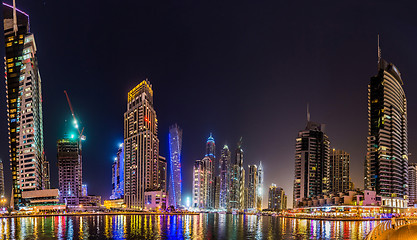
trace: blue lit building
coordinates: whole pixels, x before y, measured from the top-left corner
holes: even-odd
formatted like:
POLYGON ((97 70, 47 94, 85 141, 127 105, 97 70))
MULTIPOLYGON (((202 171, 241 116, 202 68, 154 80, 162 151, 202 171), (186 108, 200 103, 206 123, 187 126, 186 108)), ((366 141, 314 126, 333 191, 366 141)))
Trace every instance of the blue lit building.
POLYGON ((117 156, 114 161, 112 167, 112 194, 110 198, 111 199, 122 199, 124 196, 124 148, 123 143, 121 143, 117 153, 117 156))
POLYGON ((169 205, 177 208, 181 207, 182 202, 181 201, 182 184, 181 167, 181 160, 182 138, 182 130, 176 123, 169 128, 169 137, 170 159, 170 175, 169 182, 170 180, 169 189, 169 205))

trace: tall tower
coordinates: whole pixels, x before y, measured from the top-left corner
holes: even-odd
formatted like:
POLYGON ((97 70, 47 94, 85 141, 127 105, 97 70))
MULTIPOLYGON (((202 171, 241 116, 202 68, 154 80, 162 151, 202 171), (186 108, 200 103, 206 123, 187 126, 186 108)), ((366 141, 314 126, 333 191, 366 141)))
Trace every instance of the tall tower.
POLYGON ((59 183, 60 201, 65 203, 71 206, 75 206, 79 204, 79 199, 82 195, 82 154, 80 146, 80 141, 73 136, 69 137, 67 136, 57 141, 57 159, 58 165, 59 183))
POLYGON ((122 199, 124 196, 124 147, 122 142, 119 147, 116 158, 115 159, 112 166, 112 194, 110 198, 111 199, 122 199))
POLYGON ((0 158, 0 197, 5 196, 5 192, 4 177, 4 169, 3 162, 0 158))
POLYGON ((158 164, 159 160, 159 140, 157 136, 157 129, 158 125, 156 113, 153 107, 153 93, 152 86, 148 80, 144 80, 128 93, 127 104, 127 110, 124 115, 124 130, 125 164, 125 202, 128 208, 144 209, 144 191, 158 190, 159 186, 158 174, 159 170, 158 164))
POLYGON ((258 168, 258 172, 257 174, 258 178, 257 195, 257 209, 258 211, 262 211, 262 206, 264 190, 264 173, 262 163, 261 161, 260 164, 258 168))
POLYGON ((293 193, 294 207, 298 207, 301 201, 306 198, 311 198, 320 195, 329 193, 329 182, 330 172, 329 168, 330 162, 330 143, 328 138, 324 131, 324 125, 308 121, 305 129, 300 131, 296 140, 295 167, 294 191, 293 193))
POLYGON ((350 176, 349 172, 350 160, 350 154, 342 150, 334 149, 330 151, 330 185, 329 192, 332 193, 337 194, 341 192, 345 192, 349 190, 350 186, 350 176))
POLYGON ((284 191, 281 187, 277 187, 275 184, 271 184, 268 195, 268 208, 269 210, 278 211, 283 210, 287 208, 287 196, 286 196, 284 191))
POLYGON ((409 206, 414 206, 414 204, 417 204, 417 163, 409 163, 408 170, 408 182, 409 194, 409 206))
POLYGON ((248 177, 248 186, 247 190, 248 192, 247 197, 247 201, 246 199, 247 204, 246 206, 248 210, 256 210, 257 208, 257 201, 258 196, 257 192, 258 182, 258 167, 255 165, 249 165, 248 168, 249 172, 248 177))
POLYGON ((228 207, 229 196, 230 186, 230 181, 231 171, 230 167, 231 161, 231 153, 227 145, 224 145, 224 146, 221 152, 221 157, 219 162, 220 168, 220 183, 219 204, 219 208, 222 209, 227 209, 228 207))
POLYGON ((174 207, 178 208, 182 206, 181 196, 182 192, 182 186, 181 163, 182 138, 182 130, 176 123, 169 128, 169 136, 170 158, 170 169, 169 200, 169 204, 174 207))
POLYGON ((371 77, 368 87, 368 126, 367 153, 365 163, 365 189, 374 190, 380 195, 389 197, 394 196, 407 198, 408 192, 408 137, 407 114, 407 101, 404 91, 402 87, 403 83, 400 72, 393 64, 388 62, 381 58, 381 53, 378 40, 378 70, 377 75, 371 77))
POLYGON ((9 135, 9 153, 11 166, 12 178, 13 205, 17 208, 21 201, 21 191, 39 190, 48 187, 49 172, 46 168, 48 164, 45 165, 43 131, 41 78, 39 72, 37 58, 37 48, 35 42, 34 36, 29 30, 29 15, 4 3, 3 2, 4 31, 5 43, 5 60, 6 88, 8 115, 9 135))
POLYGON ((243 166, 243 155, 242 142, 242 138, 238 141, 237 147, 233 161, 231 181, 231 190, 229 203, 231 209, 239 210, 243 210, 244 205, 245 201, 244 186, 244 180, 245 174, 243 166))
POLYGON ((207 196, 206 207, 209 209, 213 209, 215 206, 215 179, 214 181, 215 173, 215 142, 213 137, 211 133, 206 143, 206 154, 204 158, 201 160, 203 161, 206 168, 206 186, 207 196))
POLYGON ((201 209, 205 209, 206 207, 207 196, 206 185, 206 169, 205 162, 202 160, 196 160, 194 164, 193 171, 193 201, 192 206, 195 208, 201 209))

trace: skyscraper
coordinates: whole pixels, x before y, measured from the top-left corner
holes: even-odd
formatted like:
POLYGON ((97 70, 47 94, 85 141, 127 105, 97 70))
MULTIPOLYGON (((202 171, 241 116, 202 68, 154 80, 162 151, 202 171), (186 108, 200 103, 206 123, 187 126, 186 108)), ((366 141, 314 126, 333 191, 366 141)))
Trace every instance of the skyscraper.
POLYGON ((231 153, 227 145, 224 145, 224 146, 221 152, 221 155, 219 163, 220 167, 220 180, 219 201, 219 208, 222 209, 226 209, 228 208, 230 181, 231 171, 230 167, 231 161, 231 153))
POLYGON ((406 198, 408 194, 408 137, 407 114, 407 100, 402 86, 403 82, 400 71, 392 64, 381 58, 381 52, 379 46, 379 37, 378 40, 378 63, 377 74, 371 78, 368 87, 368 126, 367 153, 365 163, 365 189, 374 190, 381 196, 390 197, 394 195, 406 198))
POLYGON ((408 170, 408 179, 409 197, 409 203, 408 201, 409 206, 414 206, 414 204, 417 204, 417 163, 409 163, 408 170))
POLYGON ((324 131, 324 125, 315 123, 310 121, 310 117, 308 112, 307 117, 307 125, 304 130, 299 131, 296 141, 295 166, 295 174, 293 198, 295 207, 305 198, 310 198, 329 193, 329 181, 330 143, 328 138, 324 131))
POLYGON ((231 187, 229 204, 231 209, 236 210, 243 210, 244 205, 245 201, 244 186, 245 174, 243 166, 243 156, 242 141, 242 137, 238 142, 233 161, 231 178, 231 187))
POLYGON ((79 140, 76 138, 66 137, 57 141, 57 155, 59 182, 59 191, 60 201, 65 203, 70 206, 77 206, 79 203, 79 199, 82 195, 82 154, 79 140))
POLYGON ((124 196, 124 151, 123 142, 119 147, 116 158, 115 159, 112 166, 112 194, 110 198, 111 199, 122 199, 124 196))
POLYGON ((167 188, 167 162, 165 157, 161 156, 159 156, 158 161, 158 177, 157 175, 158 181, 157 179, 158 184, 155 190, 162 191, 166 196, 167 188))
POLYGON ((160 184, 158 179, 160 170, 158 166, 159 158, 159 140, 157 136, 157 131, 158 123, 155 111, 153 107, 153 93, 152 86, 148 80, 144 80, 128 93, 127 104, 127 110, 124 115, 124 139, 125 161, 125 192, 124 199, 128 208, 143 209, 145 205, 144 192, 147 191, 158 190, 160 184))
POLYGON ((182 186, 181 163, 182 138, 182 130, 176 123, 169 128, 169 136, 170 158, 170 176, 169 183, 170 181, 169 188, 169 204, 173 207, 178 208, 182 206, 182 201, 181 197, 182 191, 182 186))
POLYGON ((350 154, 342 150, 334 149, 330 151, 330 186, 329 192, 336 194, 350 190, 350 177, 349 173, 350 159, 350 154))
POLYGON ((268 198, 268 209, 275 211, 285 210, 287 207, 287 196, 286 196, 284 191, 282 188, 278 187, 277 188, 275 184, 272 184, 269 189, 268 198))
POLYGON ((9 132, 9 149, 12 177, 12 189, 15 208, 21 203, 21 191, 27 191, 43 189, 49 186, 49 176, 46 175, 50 172, 46 169, 44 153, 42 102, 41 80, 38 67, 37 56, 37 49, 34 37, 29 28, 29 16, 25 13, 17 9, 14 10, 12 6, 3 3, 4 30, 5 44, 5 55, 6 89, 9 132))
POLYGON ((259 177, 258 179, 258 167, 255 165, 249 165, 248 168, 249 172, 248 177, 248 186, 247 190, 248 192, 246 201, 247 203, 246 208, 249 210, 256 210, 257 208, 258 192, 257 190, 259 177))
POLYGON ((262 211, 262 206, 264 190, 264 175, 262 163, 261 161, 260 164, 258 168, 258 174, 257 172, 258 178, 257 195, 257 209, 258 211, 262 211))
POLYGON ((215 142, 213 137, 211 133, 206 143, 206 154, 202 161, 204 161, 204 162, 206 169, 206 186, 207 196, 206 207, 209 209, 213 209, 215 206, 215 180, 214 182, 215 174, 215 142))
POLYGON ((5 192, 4 177, 4 169, 3 162, 0 158, 0 197, 3 196, 5 196, 5 192))
POLYGON ((205 209, 206 207, 207 196, 206 185, 206 169, 205 162, 202 160, 196 160, 194 164, 193 171, 193 197, 192 204, 193 208, 205 209))

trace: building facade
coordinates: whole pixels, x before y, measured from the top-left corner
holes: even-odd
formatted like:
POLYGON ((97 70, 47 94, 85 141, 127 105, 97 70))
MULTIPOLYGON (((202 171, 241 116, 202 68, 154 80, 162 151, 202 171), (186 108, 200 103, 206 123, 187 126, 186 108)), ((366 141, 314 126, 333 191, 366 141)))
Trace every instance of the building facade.
POLYGON ((5 196, 5 192, 4 177, 4 169, 3 162, 0 158, 0 197, 4 197, 5 196))
POLYGON ((79 198, 82 197, 82 154, 79 140, 75 138, 64 138, 57 141, 57 153, 59 184, 59 192, 60 202, 65 203, 69 206, 75 206, 79 205, 79 198))
POLYGON ((168 193, 169 198, 169 202, 170 206, 175 206, 173 207, 178 208, 182 206, 182 186, 181 163, 182 138, 182 130, 176 123, 169 128, 169 142, 170 158, 170 162, 169 195, 168 193))
POLYGON ((315 123, 310 121, 309 116, 306 128, 298 133, 296 140, 295 167, 295 175, 293 195, 294 206, 296 206, 305 198, 311 198, 320 195, 329 193, 329 182, 330 172, 329 168, 330 162, 330 143, 328 138, 324 131, 324 125, 315 123))
POLYGON ((232 165, 231 183, 229 203, 229 208, 233 210, 243 210, 245 203, 245 195, 244 191, 245 183, 245 172, 243 166, 243 156, 242 141, 242 137, 237 145, 237 149, 236 149, 232 165))
POLYGON ((14 11, 12 6, 3 3, 4 30, 5 44, 5 66, 6 88, 8 120, 9 146, 9 153, 11 166, 12 178, 13 205, 16 209, 22 202, 21 191, 41 190, 49 186, 49 179, 46 161, 44 152, 41 80, 38 67, 37 52, 34 36, 30 31, 29 26, 29 16, 25 13, 17 9, 14 11))
POLYGON ((350 190, 350 174, 349 170, 350 162, 350 154, 342 150, 331 149, 330 154, 330 187, 329 192, 336 194, 340 192, 345 192, 350 190))
POLYGON ((409 206, 413 206, 417 204, 417 163, 409 163, 408 168, 408 190, 409 194, 408 203, 409 206))
POLYGON ((112 194, 110 198, 110 199, 114 200, 116 199, 120 199, 124 198, 124 147, 122 142, 119 147, 116 158, 114 160, 112 167, 112 194))
POLYGON ((125 183, 124 196, 125 202, 128 208, 143 209, 145 206, 145 191, 151 191, 158 190, 159 186, 158 174, 159 170, 158 164, 159 160, 159 140, 157 136, 157 131, 158 123, 156 113, 153 106, 153 93, 152 86, 148 80, 144 80, 130 91, 129 90, 127 101, 127 110, 124 115, 124 135, 125 167, 125 183))
POLYGON ((248 185, 247 190, 248 192, 246 196, 247 196, 246 203, 246 209, 249 210, 255 210, 257 209, 258 191, 257 189, 258 185, 258 179, 259 181, 258 174, 258 167, 255 165, 249 165, 248 168, 248 185))
POLYGON ((224 146, 221 152, 221 156, 219 162, 220 175, 219 198, 219 208, 222 209, 228 209, 229 198, 230 182, 231 171, 230 167, 231 161, 231 153, 227 145, 224 145, 224 146))
POLYGON ((206 182, 207 200, 206 204, 208 209, 214 209, 215 207, 215 195, 216 197, 215 190, 216 186, 215 185, 215 164, 216 160, 215 153, 215 141, 211 133, 206 143, 206 154, 203 160, 205 162, 206 170, 206 182))
POLYGON ((403 82, 400 71, 391 63, 389 63, 380 57, 380 50, 378 45, 378 65, 377 74, 371 78, 368 88, 368 126, 367 153, 365 163, 365 176, 364 181, 365 189, 374 190, 379 195, 388 197, 393 196, 407 198, 408 192, 408 137, 407 114, 407 100, 403 88, 403 82))
POLYGON ((279 211, 287 209, 287 196, 286 196, 284 191, 282 188, 278 187, 274 184, 272 184, 269 189, 268 198, 268 209, 271 210, 275 211, 279 211))
POLYGON ((161 156, 159 156, 158 161, 158 181, 157 191, 162 191, 166 196, 167 190, 167 162, 165 157, 161 156))
POLYGON ((263 205, 264 184, 264 173, 262 163, 261 161, 258 168, 258 172, 257 174, 258 178, 257 195, 257 209, 258 211, 262 211, 263 205))
POLYGON ((193 194, 192 207, 194 208, 201 209, 205 209, 206 207, 207 194, 206 187, 206 169, 205 162, 202 160, 196 160, 194 164, 193 171, 193 194))

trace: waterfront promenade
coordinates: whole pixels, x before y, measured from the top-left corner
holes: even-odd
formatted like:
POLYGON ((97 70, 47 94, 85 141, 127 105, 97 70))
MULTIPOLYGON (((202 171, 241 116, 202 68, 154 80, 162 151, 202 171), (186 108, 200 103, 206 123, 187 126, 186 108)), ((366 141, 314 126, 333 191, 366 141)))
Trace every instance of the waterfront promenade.
POLYGON ((407 224, 400 227, 396 229, 391 229, 384 232, 377 240, 400 240, 398 239, 405 240, 409 240, 413 239, 413 240, 417 239, 417 223, 412 223, 414 224, 407 224))

